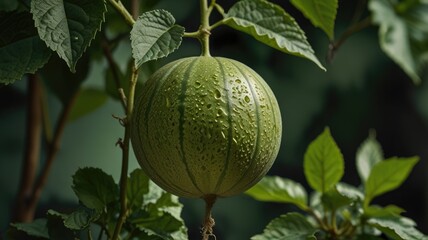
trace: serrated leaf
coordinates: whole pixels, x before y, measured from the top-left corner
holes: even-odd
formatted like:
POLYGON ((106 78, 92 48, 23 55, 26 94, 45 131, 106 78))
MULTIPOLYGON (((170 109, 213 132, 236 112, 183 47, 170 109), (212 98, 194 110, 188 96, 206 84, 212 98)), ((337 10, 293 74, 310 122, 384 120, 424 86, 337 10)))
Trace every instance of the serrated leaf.
POLYGON ((169 213, 177 219, 181 221, 182 221, 181 214, 181 213, 183 206, 179 201, 178 197, 162 190, 162 193, 160 197, 154 202, 147 204, 147 201, 144 202, 148 205, 146 205, 146 208, 152 211, 157 211, 169 213))
POLYGON ((178 230, 183 226, 183 222, 177 219, 168 213, 162 213, 162 214, 151 212, 146 215, 143 215, 140 217, 132 220, 132 223, 136 225, 140 230, 144 231, 150 235, 160 236, 162 239, 173 239, 171 235, 174 232, 178 230))
POLYGON ((339 182, 336 186, 337 191, 343 196, 350 198, 355 201, 360 201, 364 199, 364 193, 359 189, 351 185, 341 182, 339 182))
POLYGON ((37 237, 49 239, 49 234, 47 226, 47 219, 35 219, 33 222, 29 223, 11 223, 11 226, 15 228, 20 231, 25 232, 27 235, 37 237))
POLYGON ((108 97, 107 96, 105 92, 100 90, 94 89, 81 89, 78 94, 75 102, 70 113, 68 121, 71 122, 81 117, 94 111, 106 103, 108 97))
POLYGON ((296 205, 302 209, 307 209, 307 194, 305 190, 302 185, 289 179, 285 179, 277 176, 265 176, 262 180, 253 187, 246 191, 245 193, 250 196, 259 201, 273 202, 286 203, 291 203, 296 205))
POLYGON ((30 14, 25 12, 12 12, 8 13, 0 13, 0 83, 9 84, 21 79, 25 73, 35 73, 37 70, 45 65, 51 56, 51 51, 48 49, 43 41, 39 39, 35 30, 33 21, 30 14))
POLYGON ((128 204, 131 208, 135 208, 140 209, 143 205, 144 199, 144 195, 148 193, 149 189, 149 179, 145 173, 140 169, 135 169, 130 175, 129 179, 128 177, 127 194, 128 204))
POLYGON ((225 24, 237 30, 241 31, 250 35, 259 41, 280 51, 297 56, 306 58, 317 64, 321 69, 326 70, 324 68, 315 55, 314 51, 308 42, 304 33, 295 20, 279 6, 264 0, 242 0, 234 4, 227 13, 224 20, 225 24))
POLYGON ((135 65, 138 69, 145 62, 158 59, 167 56, 174 51, 180 46, 184 32, 184 28, 175 24, 175 19, 168 11, 159 9, 143 13, 136 21, 131 31, 131 41, 132 53, 135 60, 135 65))
POLYGON ((322 29, 326 33, 330 40, 334 40, 334 25, 337 12, 338 4, 338 0, 325 0, 321 1, 317 0, 291 0, 291 3, 303 13, 305 17, 309 19, 313 25, 322 29))
POLYGON ((37 31, 34 26, 34 22, 30 13, 28 12, 20 12, 16 11, 12 12, 0 12, 0 47, 16 42, 20 40, 28 38, 37 36, 37 31))
POLYGON ((377 141, 373 135, 370 135, 361 145, 357 151, 356 158, 356 163, 358 172, 362 182, 365 183, 374 165, 383 160, 383 152, 381 146, 377 141))
POLYGON ((184 222, 180 216, 182 205, 178 202, 178 198, 168 193, 164 192, 156 202, 147 204, 144 208, 134 212, 133 216, 130 218, 130 222, 136 225, 139 229, 150 237, 149 239, 187 239, 187 229, 184 222))
POLYGON ((340 181, 344 173, 344 162, 343 157, 336 143, 332 137, 329 128, 326 128, 323 133, 316 138, 308 147, 304 156, 304 173, 309 184, 313 189, 322 193, 327 191, 340 181))
POLYGON ((419 160, 419 157, 404 158, 400 158, 394 157, 387 160, 380 162, 373 166, 372 170, 366 182, 365 187, 365 200, 364 205, 366 208, 373 198, 387 192, 397 188, 403 183, 410 173, 414 166, 419 160))
POLYGON ((106 11, 105 0, 39 0, 37 1, 31 1, 31 11, 40 37, 46 44, 49 48, 58 53, 61 58, 66 61, 68 66, 74 73, 76 64, 79 59, 89 46, 97 31, 101 29, 101 24, 104 20, 104 15, 106 11))
POLYGON ((91 209, 99 210, 103 210, 108 204, 116 200, 118 193, 118 187, 114 181, 112 176, 107 174, 100 169, 94 168, 80 168, 73 176, 73 185, 72 187, 79 199, 85 206, 91 209))
POLYGON ((284 239, 303 240, 316 239, 314 235, 317 231, 306 219, 304 216, 298 213, 288 213, 277 218, 273 220, 268 224, 263 233, 252 237, 251 240, 261 240, 284 239))
POLYGON ((79 208, 68 215, 64 220, 64 226, 68 228, 68 229, 77 230, 81 230, 87 228, 91 223, 91 222, 95 221, 99 218, 100 214, 94 210, 83 208, 79 208))
POLYGON ((411 219, 399 216, 391 216, 389 217, 385 217, 371 218, 366 222, 370 225, 375 227, 385 234, 393 239, 408 240, 424 240, 428 239, 428 237, 423 234, 415 228, 416 224, 411 219))
POLYGON ((48 210, 47 216, 48 222, 47 220, 47 224, 49 235, 49 239, 52 240, 75 240, 75 233, 70 229, 64 226, 64 221, 67 217, 67 215, 65 214, 60 213, 53 210, 48 210))
POLYGON ((338 192, 339 191, 335 188, 331 188, 331 189, 324 193, 321 198, 322 203, 325 209, 332 210, 336 210, 351 203, 355 199, 353 199, 338 192))
POLYGON ((357 235, 355 240, 384 240, 384 238, 376 236, 365 234, 360 234, 362 235, 357 235))
POLYGON ((389 205, 385 207, 375 206, 377 205, 371 205, 364 210, 364 215, 368 217, 383 217, 398 216, 402 213, 406 211, 405 210, 397 206, 393 205, 389 205))
POLYGON ((428 2, 424 1, 405 0, 401 1, 375 0, 371 0, 368 5, 372 15, 373 23, 379 25, 379 41, 382 49, 393 61, 397 63, 412 80, 416 83, 420 83, 421 79, 422 69, 428 61, 428 27, 428 18, 426 13, 428 12, 428 2))

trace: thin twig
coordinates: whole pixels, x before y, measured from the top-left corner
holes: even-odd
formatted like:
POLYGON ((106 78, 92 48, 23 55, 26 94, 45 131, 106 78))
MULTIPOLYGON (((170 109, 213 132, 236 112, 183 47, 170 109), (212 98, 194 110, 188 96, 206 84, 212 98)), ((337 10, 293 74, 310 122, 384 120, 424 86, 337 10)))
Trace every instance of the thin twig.
MULTIPOLYGON (((114 59, 112 55, 111 50, 107 41, 104 37, 101 44, 103 51, 113 75, 113 78, 116 85, 116 89, 122 89, 120 76, 119 75, 119 70, 117 64, 114 59)), ((121 102, 124 109, 126 109, 126 101, 123 101, 123 97, 120 95, 123 94, 119 91, 118 90, 119 95, 121 98, 121 102)))
POLYGON ((28 77, 28 92, 27 109, 26 132, 26 138, 24 158, 22 164, 19 189, 17 194, 15 210, 14 211, 13 221, 28 222, 32 220, 34 216, 34 209, 29 208, 29 204, 31 197, 32 190, 40 157, 42 122, 41 95, 41 85, 40 80, 37 75, 33 74, 28 77))
POLYGON ((125 130, 124 137, 123 141, 121 145, 122 151, 122 166, 120 180, 120 210, 119 219, 117 220, 112 240, 118 240, 123 225, 126 220, 128 214, 127 201, 127 185, 128 173, 129 157, 129 153, 131 122, 134 104, 135 87, 138 79, 138 70, 133 63, 132 65, 132 73, 130 81, 130 87, 128 96, 127 101, 127 108, 126 119, 124 120, 125 130))
POLYGON ((139 17, 140 7, 140 1, 138 0, 132 0, 131 3, 131 14, 134 19, 137 19, 139 17))
POLYGON ((109 2, 120 14, 124 19, 126 23, 132 27, 135 22, 134 18, 132 16, 126 9, 120 0, 109 0, 109 2))
POLYGON ((311 208, 307 208, 306 210, 315 220, 318 224, 321 229, 327 230, 327 227, 319 215, 311 208))
POLYGON ((329 47, 329 51, 327 55, 327 61, 330 62, 332 61, 336 52, 340 47, 349 37, 355 33, 360 31, 370 26, 371 26, 372 22, 370 17, 368 17, 350 26, 341 36, 337 41, 330 43, 329 47))

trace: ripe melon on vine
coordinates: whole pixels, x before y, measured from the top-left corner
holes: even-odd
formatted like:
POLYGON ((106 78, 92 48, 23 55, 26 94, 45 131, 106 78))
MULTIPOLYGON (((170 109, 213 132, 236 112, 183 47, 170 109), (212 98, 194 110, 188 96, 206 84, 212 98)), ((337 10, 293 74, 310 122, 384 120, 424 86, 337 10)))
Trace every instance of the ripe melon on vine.
POLYGON ((131 137, 133 148, 139 163, 148 176, 158 185, 169 192, 182 197, 201 198, 208 196, 228 196, 241 193, 255 184, 265 175, 272 165, 278 153, 281 139, 282 128, 280 112, 276 98, 267 84, 257 73, 247 66, 235 60, 219 57, 198 56, 180 59, 166 65, 153 74, 145 84, 136 102, 132 119, 132 130, 131 137))

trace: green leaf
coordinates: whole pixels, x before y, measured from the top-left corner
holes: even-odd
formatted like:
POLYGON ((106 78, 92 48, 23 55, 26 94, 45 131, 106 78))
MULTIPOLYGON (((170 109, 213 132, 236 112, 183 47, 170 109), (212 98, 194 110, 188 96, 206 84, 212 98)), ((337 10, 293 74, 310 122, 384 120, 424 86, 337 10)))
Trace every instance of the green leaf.
POLYGON ((85 206, 91 209, 99 210, 103 210, 108 204, 116 200, 118 193, 118 187, 114 181, 112 176, 105 173, 100 169, 94 168, 80 168, 73 176, 73 185, 72 187, 79 199, 85 206))
POLYGON ((261 240, 284 239, 303 240, 316 239, 314 235, 317 230, 308 222, 304 216, 298 213, 288 213, 277 218, 273 220, 269 223, 265 229, 263 234, 257 235, 252 237, 251 240, 261 240))
POLYGON ((0 11, 4 11, 6 12, 16 10, 18 7, 18 0, 4 0, 0 1, 0 11))
POLYGON ((371 218, 366 222, 370 225, 373 226, 385 234, 393 239, 408 240, 413 240, 417 239, 420 240, 424 240, 428 239, 428 237, 423 234, 415 228, 416 224, 411 219, 399 216, 390 216, 388 217, 371 218))
POLYGON ((37 30, 34 26, 34 22, 32 16, 29 12, 21 12, 15 11, 13 12, 0 12, 0 47, 16 42, 20 40, 28 38, 37 36, 37 30))
POLYGON ((47 226, 49 233, 49 239, 52 240, 75 240, 76 237, 74 232, 70 229, 69 229, 64 225, 64 221, 67 217, 67 215, 65 214, 60 213, 53 210, 48 210, 47 217, 48 221, 47 222, 47 226))
POLYGON ((147 203, 149 199, 147 198, 145 199, 146 209, 148 209, 151 211, 158 211, 168 213, 175 217, 177 219, 181 221, 182 221, 181 214, 181 213, 183 206, 179 201, 178 197, 171 194, 162 190, 162 194, 160 196, 156 201, 157 202, 147 203))
POLYGON ((175 24, 175 19, 168 11, 159 9, 160 10, 154 10, 144 13, 138 18, 131 31, 131 39, 132 53, 135 60, 135 65, 138 69, 145 62, 158 59, 167 56, 174 51, 180 46, 184 32, 184 28, 175 24))
POLYGON ((321 198, 322 203, 325 208, 325 209, 332 210, 336 210, 353 202, 353 199, 347 196, 342 195, 336 188, 331 188, 331 189, 324 193, 321 198))
POLYGON ((289 179, 284 179, 280 177, 276 176, 265 176, 262 180, 253 187, 245 192, 248 195, 259 201, 273 202, 286 203, 291 203, 296 205, 302 209, 307 209, 307 194, 305 190, 302 185, 289 179))
POLYGON ((136 225, 139 229, 151 235, 161 237, 161 239, 173 239, 171 234, 179 229, 183 226, 183 223, 168 213, 162 213, 160 214, 156 212, 148 212, 138 218, 132 220, 132 223, 136 225))
POLYGON ((241 31, 250 35, 259 41, 282 52, 309 59, 318 65, 321 69, 325 70, 325 69, 316 57, 313 49, 307 40, 304 32, 299 26, 293 17, 292 17, 279 6, 264 0, 242 0, 234 4, 230 9, 226 15, 224 21, 225 24, 237 30, 241 31))
POLYGON ((9 84, 21 79, 22 79, 23 75, 29 73, 35 73, 40 68, 44 66, 48 61, 51 55, 51 51, 46 46, 44 42, 40 40, 34 27, 34 23, 29 12, 11 12, 9 13, 0 13, 0 83, 9 84))
POLYGON ((144 195, 148 193, 149 189, 149 179, 142 169, 135 169, 130 175, 128 179, 127 191, 128 207, 140 209, 143 205, 144 199, 144 195))
POLYGON ((394 216, 398 216, 402 213, 406 211, 405 210, 397 206, 393 205, 389 205, 385 207, 375 206, 377 205, 371 205, 364 210, 364 214, 365 216, 373 218, 374 217, 383 217, 394 216))
POLYGON ((376 236, 364 234, 360 234, 362 235, 357 235, 356 239, 354 240, 384 240, 384 238, 376 236))
POLYGON ((107 96, 105 92, 100 90, 94 89, 83 89, 78 92, 77 98, 70 113, 68 121, 72 122, 73 121, 85 115, 94 111, 106 103, 108 97, 107 96))
POLYGON ((398 64, 415 83, 420 83, 421 79, 422 69, 428 61, 428 27, 428 18, 426 14, 428 11, 428 2, 424 1, 407 0, 401 1, 375 0, 371 0, 368 5, 372 15, 373 23, 379 25, 379 40, 382 50, 394 61, 398 64))
POLYGON ((181 217, 180 217, 182 206, 178 201, 177 197, 165 192, 163 192, 156 202, 152 202, 144 206, 144 208, 134 212, 129 221, 150 237, 142 239, 187 239, 187 230, 181 217))
POLYGON ((11 226, 15 228, 20 231, 25 232, 27 235, 37 237, 49 239, 49 234, 47 226, 47 219, 35 219, 33 222, 29 223, 11 223, 11 226))
POLYGON ((356 158, 356 163, 358 172, 361 179, 363 183, 365 183, 374 165, 383 160, 383 152, 381 146, 377 141, 374 135, 370 133, 370 135, 361 145, 357 151, 356 158))
POLYGON ((396 157, 380 162, 373 166, 372 170, 366 182, 365 187, 365 206, 366 208, 373 198, 380 195, 384 193, 395 189, 399 187, 404 181, 406 179, 416 163, 419 161, 419 157, 403 158, 397 158, 396 157))
POLYGON ((57 52, 60 58, 64 59, 72 72, 75 72, 75 67, 77 62, 90 44, 96 33, 101 28, 101 24, 104 20, 104 15, 106 11, 105 0, 39 0, 37 1, 31 1, 31 11, 40 37, 53 51, 57 52))
POLYGON ((359 189, 351 185, 341 182, 339 182, 336 186, 337 191, 343 196, 347 197, 355 201, 360 201, 364 199, 364 193, 359 189))
POLYGON ((297 8, 311 21, 313 25, 322 29, 326 33, 330 40, 334 40, 334 28, 335 20, 337 12, 338 4, 338 0, 325 0, 321 1, 317 0, 291 0, 291 3, 297 8))
POLYGON ((341 152, 331 135, 329 128, 326 128, 323 133, 316 138, 308 147, 304 156, 304 172, 309 185, 315 190, 323 193, 327 191, 340 181, 344 173, 344 161, 341 152))
POLYGON ((93 210, 85 208, 80 208, 75 211, 74 211, 70 214, 64 219, 64 226, 68 228, 68 229, 77 230, 81 230, 87 228, 90 224, 91 222, 95 221, 99 218, 100 214, 93 210))

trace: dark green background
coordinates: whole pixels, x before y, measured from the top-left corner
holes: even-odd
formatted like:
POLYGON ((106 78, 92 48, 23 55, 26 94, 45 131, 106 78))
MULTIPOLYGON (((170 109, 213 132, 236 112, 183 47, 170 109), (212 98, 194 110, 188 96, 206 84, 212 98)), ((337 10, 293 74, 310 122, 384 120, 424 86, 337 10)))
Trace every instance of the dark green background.
MULTIPOLYGON (((307 145, 327 126, 331 127, 332 134, 342 151, 346 162, 345 175, 343 180, 356 185, 360 184, 355 167, 355 153, 359 145, 368 135, 370 129, 374 129, 387 157, 420 155, 421 159, 407 181, 397 190, 375 199, 374 203, 383 205, 395 204, 408 210, 404 215, 413 218, 424 233, 428 233, 427 203, 428 115, 428 81, 427 76, 421 85, 415 86, 407 76, 380 49, 377 38, 377 28, 373 27, 354 35, 342 46, 331 64, 324 61, 328 47, 328 39, 322 31, 314 27, 295 9, 286 1, 272 1, 280 4, 294 16, 307 35, 319 58, 328 69, 325 73, 310 61, 284 54, 263 45, 250 37, 223 26, 214 30, 211 39, 211 53, 215 56, 224 56, 239 60, 256 70, 270 85, 277 97, 282 113, 284 130, 280 153, 268 175, 278 175, 301 182, 309 190, 303 174, 303 155, 307 145)), ((122 109, 118 102, 109 99, 105 105, 91 114, 68 125, 65 131, 61 150, 55 163, 37 213, 42 217, 48 209, 66 210, 74 207, 77 201, 71 188, 71 176, 79 167, 92 166, 101 168, 118 179, 122 152, 114 144, 123 134, 123 129, 111 115, 122 115, 122 109)), ((18 184, 23 151, 25 129, 26 81, 19 81, 12 86, 0 86, 0 232, 8 226, 9 213, 18 184)), ((288 205, 260 203, 244 195, 218 200, 214 208, 216 223, 215 231, 218 239, 232 240, 244 239, 261 232, 270 219, 297 208, 288 205)), ((186 27, 187 31, 195 31, 198 26, 198 1, 171 1, 163 0, 155 7, 169 10, 176 18, 178 23, 186 27)), ((181 199, 184 204, 183 214, 192 240, 198 238, 204 210, 203 201, 196 199, 181 199)), ((200 54, 198 42, 193 39, 184 39, 183 46, 168 58, 157 62, 158 66, 181 57, 200 54)), ((351 1, 341 1, 336 24, 336 36, 340 35, 350 22, 354 5, 351 1)), ((84 86, 103 89, 105 61, 93 64, 91 74, 84 86)), ((122 44, 114 54, 124 69, 130 55, 129 44, 122 44)), ((56 119, 60 104, 54 97, 49 96, 52 119, 56 119)), ((132 156, 130 170, 139 166, 132 156)), ((231 1, 217 1, 227 9, 231 1)))

